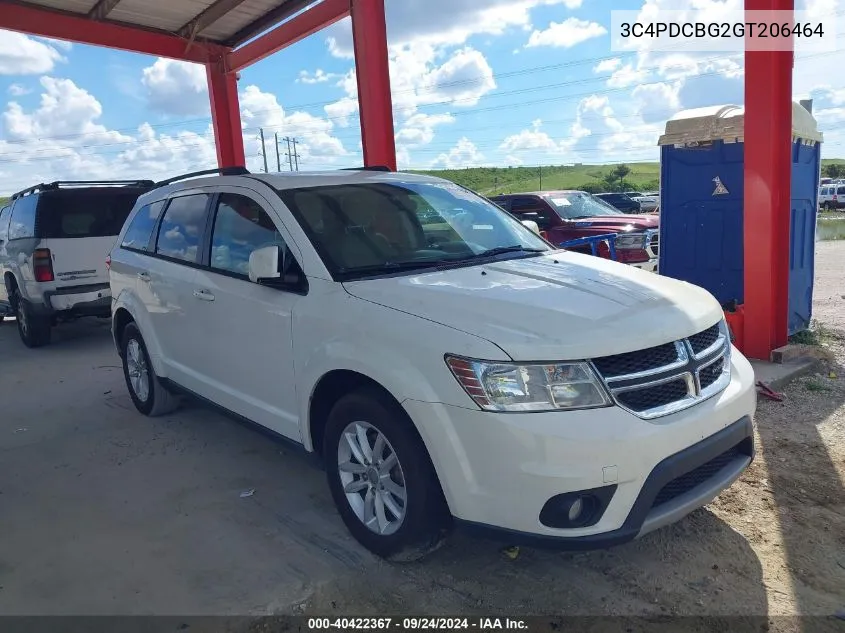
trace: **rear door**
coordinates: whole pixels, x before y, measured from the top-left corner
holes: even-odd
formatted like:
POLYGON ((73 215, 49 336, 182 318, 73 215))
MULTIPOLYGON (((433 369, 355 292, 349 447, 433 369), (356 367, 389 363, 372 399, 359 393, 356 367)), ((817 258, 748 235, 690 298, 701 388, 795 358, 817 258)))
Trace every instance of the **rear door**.
MULTIPOLYGON (((204 327, 204 323, 193 321, 197 270, 200 262, 200 251, 206 231, 211 194, 198 190, 187 190, 175 194, 169 201, 159 222, 153 256, 147 258, 148 269, 139 275, 138 292, 147 310, 152 328, 159 341, 163 360, 168 368, 168 376, 189 389, 201 394, 204 381, 197 369, 197 350, 193 347, 197 330, 204 327)), ((214 344, 213 340, 204 344, 214 344)))
POLYGON ((56 283, 61 286, 72 285, 107 284, 109 280, 106 265, 106 257, 111 250, 120 231, 140 192, 137 188, 68 189, 42 193, 39 200, 36 225, 37 232, 43 241, 42 246, 50 249, 56 283))

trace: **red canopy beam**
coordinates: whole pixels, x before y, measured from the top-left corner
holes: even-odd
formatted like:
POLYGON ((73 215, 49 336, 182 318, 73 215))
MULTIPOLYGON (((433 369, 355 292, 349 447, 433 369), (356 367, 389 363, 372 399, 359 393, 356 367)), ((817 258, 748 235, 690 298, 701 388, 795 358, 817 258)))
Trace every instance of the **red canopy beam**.
POLYGON ((217 63, 210 63, 206 65, 212 120, 218 163, 218 167, 246 166, 245 153, 239 104, 236 73, 227 71, 224 60, 220 59, 217 63))
POLYGON ((232 51, 229 57, 229 68, 233 71, 238 71, 261 60, 286 47, 291 45, 347 16, 350 10, 350 0, 324 0, 254 40, 232 51))
POLYGON ((226 53, 229 49, 218 45, 196 42, 190 44, 187 40, 162 32, 109 22, 94 21, 81 16, 55 10, 25 6, 4 0, 0 0, 0 28, 45 37, 145 54, 201 63, 205 63, 226 53))
POLYGON ((396 170, 396 159, 392 104, 384 4, 384 0, 353 0, 351 12, 358 92, 360 123, 365 166, 384 166, 396 170))
MULTIPOLYGON (((792 77, 794 56, 792 51, 745 51, 744 214, 744 351, 749 357, 768 361, 772 350, 786 344, 788 337, 788 303, 791 197, 792 77)), ((759 11, 771 10, 794 11, 794 0, 745 0, 745 9, 759 11)))

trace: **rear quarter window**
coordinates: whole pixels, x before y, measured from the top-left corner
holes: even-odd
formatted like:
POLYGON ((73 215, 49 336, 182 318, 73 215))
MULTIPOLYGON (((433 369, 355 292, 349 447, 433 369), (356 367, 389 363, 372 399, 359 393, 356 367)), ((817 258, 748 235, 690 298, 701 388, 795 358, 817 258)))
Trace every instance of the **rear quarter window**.
POLYGON ((18 199, 13 203, 8 238, 10 240, 31 238, 35 236, 36 208, 38 204, 38 196, 34 195, 27 195, 18 199))
POLYGON ((121 242, 121 247, 132 250, 147 251, 152 250, 152 236, 159 217, 164 206, 164 200, 142 206, 134 216, 121 242))

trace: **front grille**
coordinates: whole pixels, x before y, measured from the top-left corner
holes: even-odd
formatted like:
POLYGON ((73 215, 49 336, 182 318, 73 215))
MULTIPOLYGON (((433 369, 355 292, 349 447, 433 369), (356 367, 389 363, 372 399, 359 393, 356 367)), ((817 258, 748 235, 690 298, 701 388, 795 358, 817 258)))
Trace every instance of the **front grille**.
POLYGON ((729 372, 723 371, 729 358, 730 345, 723 324, 719 323, 684 339, 637 351, 597 358, 592 361, 617 404, 640 417, 647 419, 669 414, 692 405, 697 401, 721 391, 730 380, 729 372))
POLYGON ((713 477, 723 468, 735 460, 744 456, 740 444, 725 452, 695 469, 672 480, 665 485, 657 495, 653 503, 653 508, 668 502, 689 491, 713 477))
POLYGON ((669 343, 659 346, 639 351, 597 358, 593 362, 598 371, 606 378, 611 378, 638 373, 651 370, 655 368, 670 365, 678 360, 678 351, 674 343, 669 343))
POLYGON ((720 359, 700 370, 699 375, 700 385, 702 389, 704 389, 710 386, 718 380, 722 373, 724 365, 724 358, 720 358, 720 359))
POLYGON ((690 337, 689 341, 693 351, 697 355, 704 351, 714 344, 717 341, 720 334, 720 327, 718 324, 690 337))
POLYGON ((688 386, 686 381, 682 379, 677 379, 652 387, 622 392, 617 395, 617 399, 622 405, 631 410, 638 413, 665 406, 684 399, 688 394, 688 386))
POLYGON ((655 257, 659 254, 659 234, 654 234, 650 240, 650 247, 655 257))

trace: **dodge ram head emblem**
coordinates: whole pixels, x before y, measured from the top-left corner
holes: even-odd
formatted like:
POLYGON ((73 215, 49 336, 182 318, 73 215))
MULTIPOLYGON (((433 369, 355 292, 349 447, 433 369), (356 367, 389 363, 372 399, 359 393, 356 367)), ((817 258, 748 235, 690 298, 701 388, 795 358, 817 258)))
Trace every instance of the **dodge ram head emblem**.
POLYGON ((721 181, 720 177, 716 176, 712 181, 717 185, 712 195, 716 196, 717 195, 722 195, 729 194, 728 190, 721 181))

